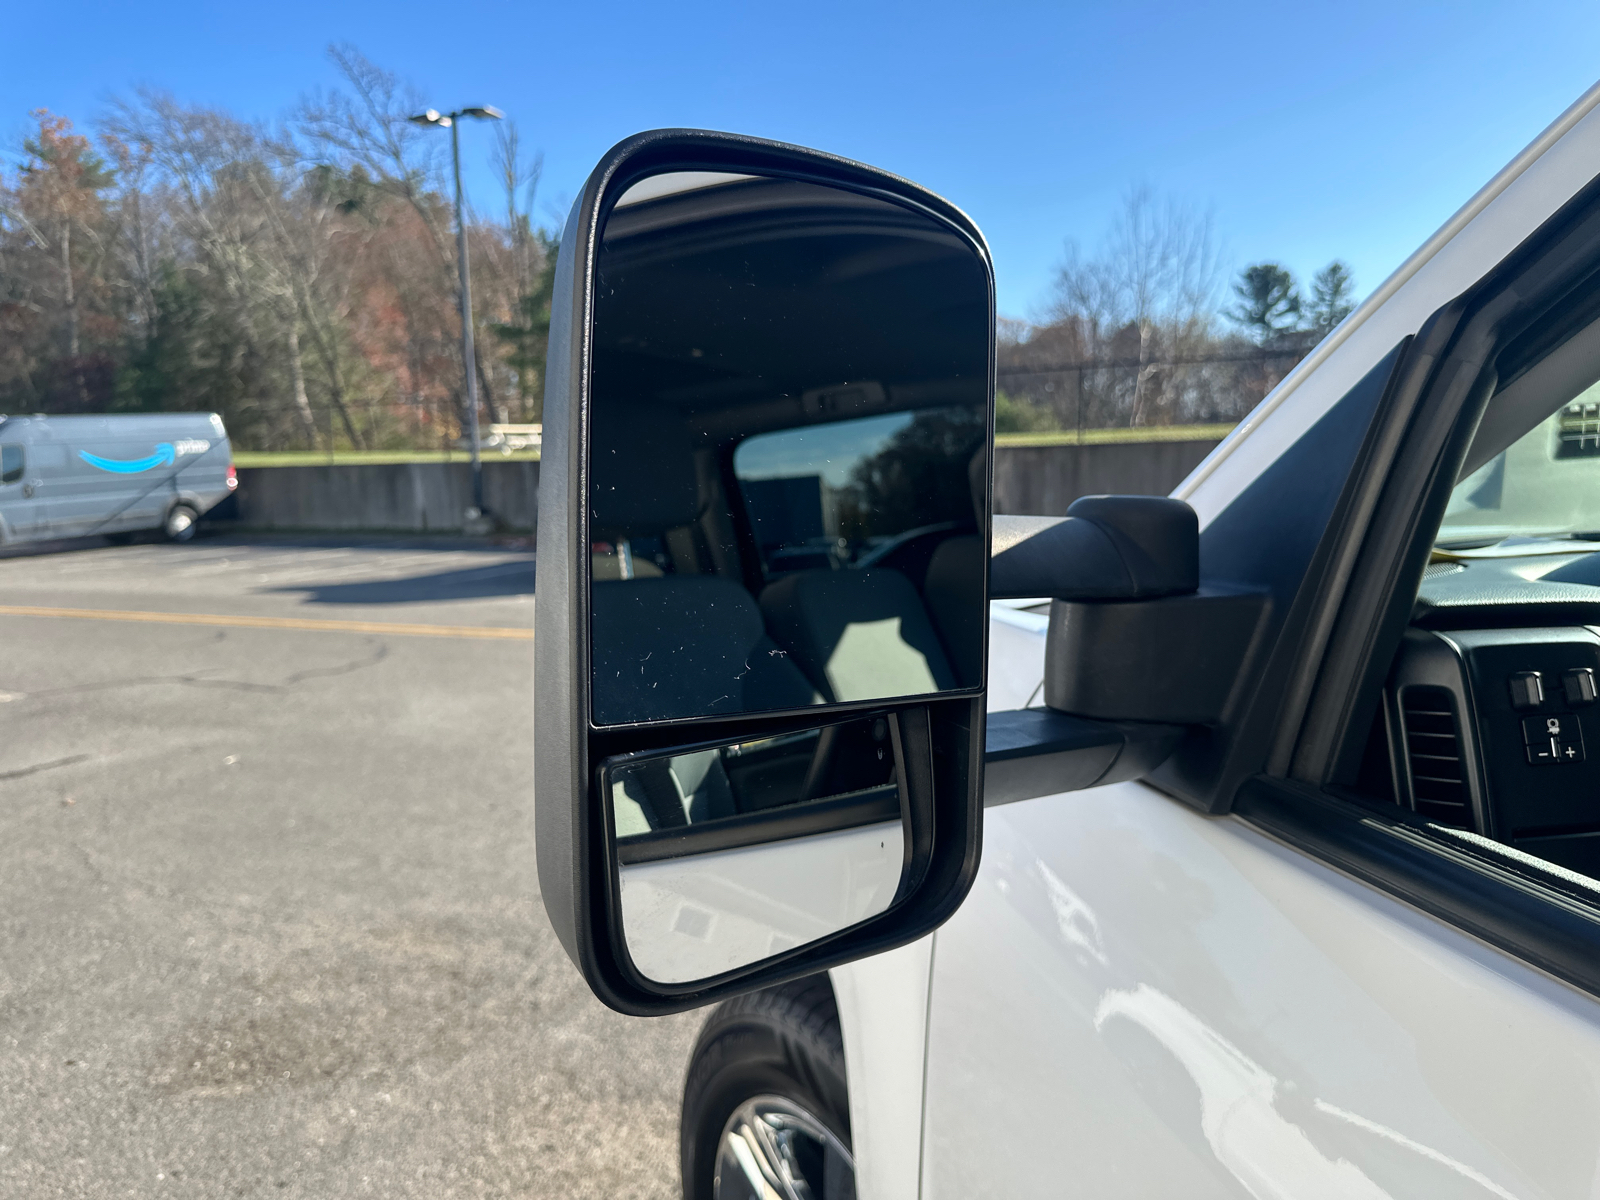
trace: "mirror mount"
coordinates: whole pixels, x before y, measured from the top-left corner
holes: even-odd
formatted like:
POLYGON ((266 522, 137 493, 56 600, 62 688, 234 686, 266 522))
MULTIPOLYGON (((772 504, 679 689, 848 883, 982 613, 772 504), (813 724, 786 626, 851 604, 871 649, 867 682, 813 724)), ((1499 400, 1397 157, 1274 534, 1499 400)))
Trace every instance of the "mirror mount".
MULTIPOLYGON (((991 595, 997 598, 1051 597, 1044 684, 1045 705, 1059 713, 1108 722, 1141 722, 1170 726, 1215 724, 1223 719, 1268 608, 1266 593, 1200 582, 1198 519, 1185 501, 1155 496, 1086 496, 1072 503, 1065 518, 998 516, 994 519, 991 595)), ((1170 740, 1157 736, 1150 745, 1172 747, 1170 740)))

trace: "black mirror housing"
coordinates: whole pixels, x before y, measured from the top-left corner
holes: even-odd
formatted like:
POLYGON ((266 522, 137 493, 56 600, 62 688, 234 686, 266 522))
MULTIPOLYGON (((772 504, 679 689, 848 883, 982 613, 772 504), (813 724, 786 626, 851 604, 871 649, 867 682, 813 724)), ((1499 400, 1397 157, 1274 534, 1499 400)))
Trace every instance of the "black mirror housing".
MULTIPOLYGON (((619 1011, 642 1016, 684 1010, 892 948, 931 931, 957 908, 977 872, 981 832, 987 623, 974 614, 986 606, 987 506, 992 470, 994 347, 993 272, 982 236, 961 211, 904 179, 815 151, 735 135, 687 130, 641 133, 610 150, 588 179, 565 225, 556 274, 545 399, 535 628, 536 846, 541 897, 558 938, 597 996, 619 1011), (783 310, 739 311, 756 335, 746 339, 721 311, 710 325, 721 347, 686 340, 669 387, 638 389, 634 372, 653 345, 597 330, 597 312, 656 313, 661 290, 637 286, 622 303, 629 280, 725 249, 763 182, 836 190, 843 208, 880 211, 879 225, 907 227, 918 248, 908 256, 860 254, 832 278, 848 281, 957 253, 971 255, 974 303, 953 311, 938 337, 970 347, 977 367, 952 375, 915 351, 899 356, 894 374, 862 380, 842 370, 806 385, 780 377, 790 348, 828 341, 783 332, 783 310), (901 813, 905 869, 883 909, 797 944, 774 939, 765 957, 692 978, 647 973, 623 922, 623 876, 657 879, 681 846, 699 844, 711 855, 763 849, 759 837, 800 839, 816 822, 744 811, 696 825, 680 764, 722 754, 732 780, 751 758, 809 735, 821 747, 836 727, 844 741, 876 737, 887 778, 868 801, 834 801, 813 786, 820 748, 801 788, 818 820, 846 810, 901 813), (912 415, 959 402, 977 410, 958 476, 941 494, 954 507, 944 522, 821 539, 772 549, 750 487, 741 493, 732 449, 741 433, 711 410, 738 389, 688 394, 682 383, 710 363, 736 377, 729 347, 764 354, 762 413, 786 406, 818 423, 912 415), (721 689, 700 689, 679 708, 625 709, 594 701, 596 593, 606 589, 608 621, 618 630, 618 587, 630 602, 670 587, 680 560, 697 557, 683 531, 702 539, 691 581, 763 633, 761 661, 788 681, 717 709, 721 689), (826 611, 779 606, 801 592, 820 605, 840 580, 874 580, 870 603, 893 607, 908 588, 921 589, 927 611, 916 627, 892 621, 928 664, 929 686, 865 695, 849 692, 868 671, 827 675, 808 667, 816 698, 788 701, 806 645, 829 632, 826 611), (694 458, 699 491, 648 471, 596 469, 596 417, 620 388, 634 407, 669 400, 691 425, 689 438, 651 437, 664 455, 680 440, 694 458), (605 239, 619 201, 644 180, 709 172, 734 182, 707 191, 694 239, 626 258, 605 239), (683 809, 668 824, 692 823, 681 835, 653 823, 663 780, 682 791, 683 809), (632 555, 647 543, 666 579, 639 575, 632 555), (731 513, 732 531, 723 534, 706 514, 731 513), (651 495, 643 506, 621 493, 629 487, 651 495)), ((644 245, 676 200, 637 200, 613 226, 644 245)), ((623 661, 656 672, 662 661, 603 633, 606 670, 623 661)), ((689 290, 663 336, 681 335, 696 284, 733 278, 716 270, 683 276, 689 290)), ((882 652, 885 621, 873 613, 860 618, 865 659, 882 652)), ((734 623, 717 617, 697 637, 708 646, 734 623)), ((614 402, 604 436, 648 423, 617 419, 614 402)), ((768 224, 762 247, 791 227, 768 224)))
POLYGON ((992 598, 1047 597, 1068 600, 1139 600, 1192 593, 1199 587, 1199 540, 1197 515, 1185 502, 1167 497, 1135 495, 1099 495, 1082 497, 1070 504, 1066 517, 996 516, 990 584, 992 598))

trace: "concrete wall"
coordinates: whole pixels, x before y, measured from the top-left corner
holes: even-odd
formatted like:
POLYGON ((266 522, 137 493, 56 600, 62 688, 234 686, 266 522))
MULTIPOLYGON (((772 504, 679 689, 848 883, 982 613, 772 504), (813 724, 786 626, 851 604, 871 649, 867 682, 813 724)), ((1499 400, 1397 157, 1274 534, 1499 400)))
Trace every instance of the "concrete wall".
MULTIPOLYGON (((366 464, 238 468, 239 487, 233 498, 210 515, 217 521, 234 521, 252 529, 435 532, 460 532, 473 496, 469 463, 366 464)), ((495 462, 483 462, 485 504, 509 529, 532 532, 537 522, 537 493, 540 465, 537 461, 495 462)))
POLYGON ((1173 442, 1140 442, 1028 447, 997 447, 995 466, 995 512, 1007 514, 1063 515, 1072 501, 1086 494, 1168 494, 1219 443, 1215 440, 1173 442))
MULTIPOLYGON (((470 466, 464 462, 239 468, 239 491, 211 514, 212 519, 256 529, 460 533, 471 498, 470 466)), ((1207 440, 998 448, 996 455, 996 512, 1061 515, 1080 495, 1106 493, 1167 494, 1218 444, 1207 440)), ((485 502, 510 530, 533 532, 537 521, 538 461, 484 461, 485 502)))

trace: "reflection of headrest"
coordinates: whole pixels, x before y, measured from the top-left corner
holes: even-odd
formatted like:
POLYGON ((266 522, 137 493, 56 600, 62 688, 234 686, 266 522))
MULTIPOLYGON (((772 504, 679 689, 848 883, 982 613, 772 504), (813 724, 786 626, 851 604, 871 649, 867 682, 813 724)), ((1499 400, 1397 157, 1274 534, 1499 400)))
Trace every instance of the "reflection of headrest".
POLYGON ((773 638, 789 651, 829 702, 841 702, 925 694, 958 686, 917 592, 903 574, 891 568, 831 570, 815 569, 790 574, 768 586, 760 596, 761 613, 773 638))
POLYGON ((692 444, 687 427, 677 414, 659 407, 597 405, 591 437, 591 526, 594 531, 622 535, 655 533, 693 523, 698 513, 698 496, 692 444))

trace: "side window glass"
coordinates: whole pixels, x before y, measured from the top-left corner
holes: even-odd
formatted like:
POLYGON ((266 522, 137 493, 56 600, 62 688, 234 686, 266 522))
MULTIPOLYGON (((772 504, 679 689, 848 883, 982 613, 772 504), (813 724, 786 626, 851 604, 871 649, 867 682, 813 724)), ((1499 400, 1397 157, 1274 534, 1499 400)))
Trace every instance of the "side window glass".
POLYGON ((0 485, 15 483, 21 480, 25 470, 23 446, 15 444, 0 445, 0 485))
POLYGON ((1600 530, 1600 446, 1600 384, 1590 384, 1460 481, 1456 486, 1439 533, 1438 543, 1445 552, 1479 549, 1484 545, 1517 539, 1501 547, 1504 553, 1527 539, 1571 541, 1576 536, 1600 530))
POLYGON ((1535 328, 1501 351, 1497 361, 1500 382, 1482 418, 1437 533, 1405 641, 1392 670, 1363 769, 1363 792, 1388 793, 1400 806, 1435 824, 1470 831, 1580 874, 1600 880, 1600 812, 1592 799, 1600 790, 1600 591, 1600 322, 1555 344, 1548 331, 1535 328), (1537 345, 1537 351, 1518 356, 1518 345, 1537 345))

